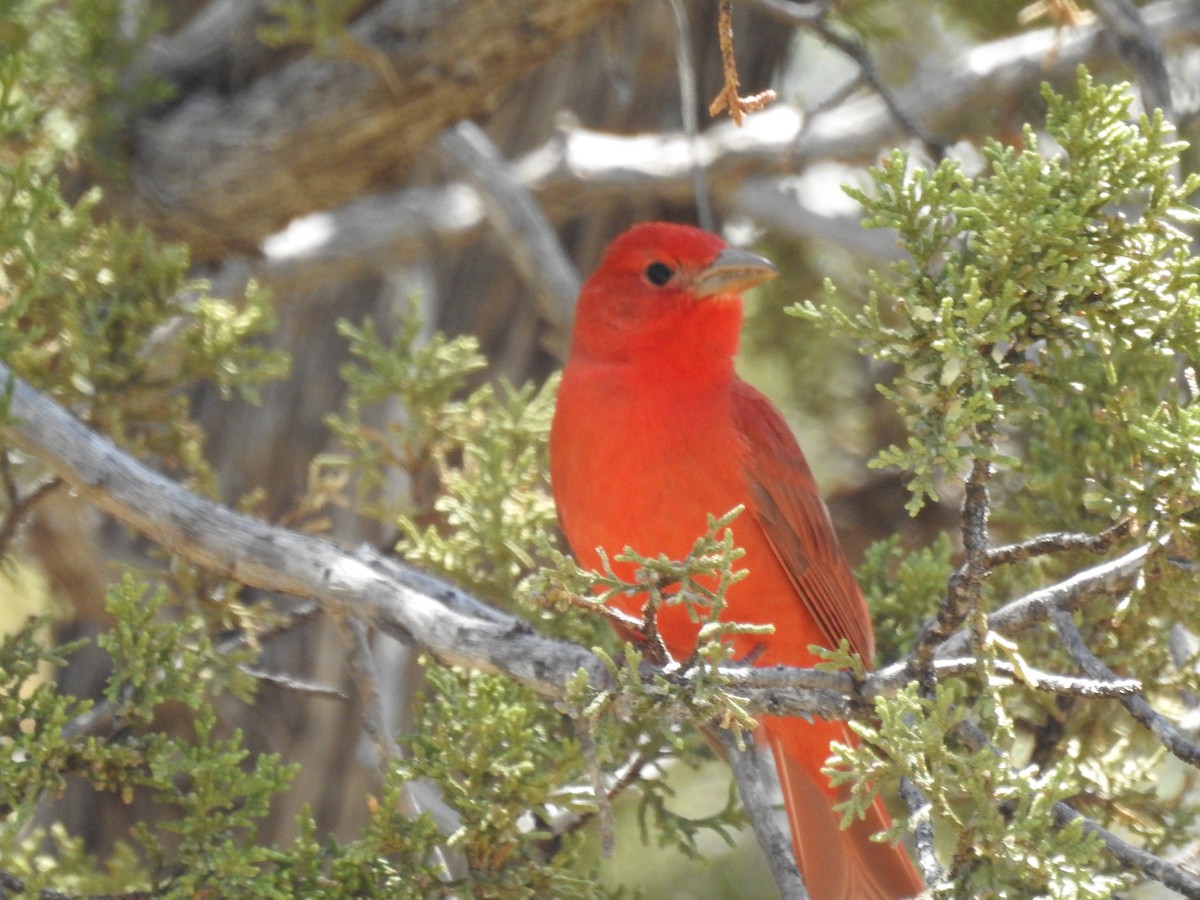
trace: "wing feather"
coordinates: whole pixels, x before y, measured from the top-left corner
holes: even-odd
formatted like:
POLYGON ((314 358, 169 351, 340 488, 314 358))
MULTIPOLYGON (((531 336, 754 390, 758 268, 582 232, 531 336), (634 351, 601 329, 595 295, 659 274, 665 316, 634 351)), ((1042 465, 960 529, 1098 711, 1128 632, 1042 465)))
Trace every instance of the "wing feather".
POLYGON ((784 566, 797 594, 832 647, 844 636, 869 667, 873 663, 874 641, 869 614, 859 586, 843 554, 827 510, 800 447, 780 414, 761 393, 738 379, 734 386, 734 418, 748 445, 745 476, 753 499, 753 513, 780 563, 784 566))

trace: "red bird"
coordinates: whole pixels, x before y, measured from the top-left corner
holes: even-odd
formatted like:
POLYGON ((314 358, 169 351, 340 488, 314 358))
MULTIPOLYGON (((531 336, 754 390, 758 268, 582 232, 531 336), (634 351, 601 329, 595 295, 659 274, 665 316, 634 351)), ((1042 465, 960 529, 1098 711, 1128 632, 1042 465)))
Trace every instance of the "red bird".
MULTIPOLYGON (((870 665, 875 641, 865 601, 843 554, 805 458, 778 410, 733 371, 742 317, 741 291, 774 277, 776 267, 756 255, 728 247, 720 238, 690 226, 647 222, 617 237, 579 295, 573 338, 558 397, 550 439, 552 486, 563 530, 580 564, 599 567, 598 547, 616 553, 628 545, 641 553, 683 558, 706 527, 706 517, 743 504, 747 509, 733 524, 735 542, 746 550, 741 563, 749 575, 728 591, 725 619, 774 626, 774 634, 731 638, 735 655, 759 666, 810 666, 817 662, 808 645, 836 647, 842 637, 870 665)), ((919 894, 924 884, 902 848, 868 839, 891 823, 878 799, 867 817, 843 831, 831 806, 841 798, 822 773, 831 741, 856 742, 845 723, 763 715, 760 722, 779 769, 797 860, 813 900, 887 900, 919 894)), ((669 652, 677 659, 689 655, 699 630, 680 604, 661 609, 657 624, 669 652)), ((627 596, 613 603, 639 619, 645 596, 627 596)), ((633 566, 614 564, 619 575, 632 579, 633 566)))

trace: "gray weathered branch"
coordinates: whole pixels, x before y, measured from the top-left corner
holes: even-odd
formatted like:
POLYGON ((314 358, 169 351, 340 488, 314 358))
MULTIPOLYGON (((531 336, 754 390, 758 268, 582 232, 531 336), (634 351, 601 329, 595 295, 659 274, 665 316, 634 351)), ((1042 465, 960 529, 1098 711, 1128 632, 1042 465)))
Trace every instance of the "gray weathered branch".
POLYGON ((749 818, 757 840, 767 859, 782 900, 809 900, 809 895, 799 871, 789 835, 780 827, 774 797, 766 791, 767 786, 777 782, 776 770, 751 740, 743 746, 731 732, 721 729, 712 730, 725 752, 735 776, 743 806, 749 818))
MULTIPOLYGON (((511 166, 514 175, 537 199, 551 221, 560 221, 584 208, 601 209, 633 197, 655 196, 667 201, 686 202, 693 188, 693 157, 703 169, 719 209, 757 218, 766 185, 819 161, 869 162, 908 137, 879 97, 865 97, 806 121, 801 112, 781 103, 749 117, 742 129, 724 123, 700 134, 693 147, 684 133, 619 136, 576 129, 564 132, 511 166)), ((438 188, 411 188, 360 200, 298 222, 288 241, 272 240, 257 274, 279 285, 354 275, 425 255, 431 241, 449 247, 475 236, 485 220, 484 205, 473 188, 459 182, 438 188)), ((985 128, 987 123, 971 111, 1005 107, 1005 101, 1027 92, 1044 80, 1068 80, 1080 62, 1099 69, 1113 58, 1106 30, 1097 25, 1066 31, 1047 27, 976 47, 949 64, 924 70, 894 96, 914 118, 935 131, 964 121, 985 128)), ((1188 0, 1160 0, 1140 10, 1147 29, 1165 49, 1200 42, 1200 5, 1188 0)), ((819 218, 790 216, 774 208, 762 223, 788 233, 812 236, 824 227, 819 218)))
MULTIPOLYGON (((611 676, 599 659, 585 649, 540 635, 527 624, 483 604, 446 581, 419 572, 368 548, 350 552, 328 541, 267 524, 197 496, 145 466, 90 429, 0 364, 0 383, 9 386, 8 418, 0 432, 46 465, 92 503, 176 553, 245 584, 318 601, 329 613, 360 619, 403 641, 417 641, 442 661, 503 673, 550 697, 561 697, 566 682, 582 669, 596 688, 612 688, 611 676)), ((748 695, 754 712, 848 716, 854 712, 855 685, 850 675, 799 669, 734 669, 723 672, 735 693, 748 695)), ((1008 605, 990 616, 991 628, 1012 634, 1088 599, 1127 591, 1146 561, 1145 546, 1008 605)), ((1099 835, 1116 857, 1173 887, 1200 883, 1175 865, 1129 845, 1090 822, 1087 827, 1099 835)), ((912 678, 903 663, 869 674, 859 696, 866 698, 901 687, 912 678)), ((958 634, 941 645, 943 655, 968 642, 967 634, 958 634)), ((1079 815, 1064 804, 1055 804, 1055 816, 1062 824, 1079 815)), ((759 790, 762 774, 742 792, 759 790)), ((964 660, 942 660, 947 667, 963 666, 964 660)), ((1129 685, 1106 685, 1124 694, 1129 685)))
MULTIPOLYGON (((366 547, 351 551, 324 539, 274 526, 202 498, 146 467, 0 365, 0 384, 11 384, 10 419, 0 430, 99 508, 177 554, 246 585, 318 601, 328 612, 355 617, 402 641, 419 643, 442 661, 505 674, 549 697, 561 697, 564 685, 582 668, 598 690, 615 686, 605 665, 588 650, 538 634, 525 622, 485 604, 445 580, 424 573, 366 547)), ((850 674, 803 669, 731 667, 723 672, 730 690, 747 699, 752 712, 848 717, 854 713, 853 695, 866 702, 901 689, 912 677, 902 662, 871 672, 857 689, 850 674)), ((1056 607, 1072 609, 1097 596, 1114 596, 1131 589, 1144 564, 1149 548, 1142 547, 1009 603, 989 616, 991 630, 1010 636, 1048 620, 1056 607)), ((1042 673, 1047 688, 1093 696, 1122 696, 1139 689, 1135 681, 1097 682, 1042 673)), ((975 662, 966 656, 967 635, 961 632, 943 643, 934 670, 940 677, 968 672, 975 662)), ((688 673, 664 675, 687 682, 688 673)))
POLYGON ((483 130, 470 121, 463 121, 438 137, 438 147, 448 155, 451 170, 468 182, 478 193, 497 239, 503 243, 513 264, 537 299, 542 318, 549 325, 556 355, 565 359, 575 299, 581 286, 581 277, 559 242, 553 230, 527 188, 514 177, 499 150, 483 130))
POLYGON ((205 89, 187 94, 177 105, 134 123, 134 152, 129 168, 135 190, 134 213, 165 235, 187 241, 199 258, 221 257, 231 250, 249 251, 295 216, 339 205, 382 186, 398 184, 420 154, 444 128, 457 121, 483 112, 502 97, 516 79, 534 70, 562 46, 626 4, 626 0, 497 0, 484 4, 463 0, 386 0, 356 19, 333 57, 303 56, 229 94, 205 89))
MULTIPOLYGON (((1164 716, 1156 712, 1141 692, 1134 692, 1120 697, 1121 702, 1136 721, 1156 736, 1165 747, 1184 763, 1200 769, 1200 747, 1185 736, 1180 728, 1164 716)), ((1089 648, 1069 612, 1060 608, 1052 610, 1052 619, 1067 652, 1080 668, 1091 678, 1101 681, 1110 681, 1118 678, 1089 648)))
POLYGON ((405 642, 418 641, 440 660, 507 674, 545 694, 553 694, 582 667, 597 684, 607 683, 607 673, 600 661, 586 650, 536 634, 527 624, 484 605, 451 584, 389 560, 367 548, 349 552, 327 540, 276 527, 201 498, 141 464, 0 365, 0 383, 12 384, 9 412, 16 421, 3 427, 6 434, 65 480, 91 503, 172 551, 243 584, 320 602, 331 613, 356 617, 405 642))

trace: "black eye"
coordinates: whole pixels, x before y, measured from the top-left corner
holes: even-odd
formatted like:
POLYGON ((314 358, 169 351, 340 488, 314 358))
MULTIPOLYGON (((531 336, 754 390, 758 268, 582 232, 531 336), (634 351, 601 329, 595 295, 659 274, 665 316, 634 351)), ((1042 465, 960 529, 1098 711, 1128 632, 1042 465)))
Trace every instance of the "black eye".
POLYGON ((667 283, 672 277, 674 273, 672 269, 664 263, 655 261, 646 267, 644 274, 648 281, 652 284, 657 286, 661 286, 667 283))

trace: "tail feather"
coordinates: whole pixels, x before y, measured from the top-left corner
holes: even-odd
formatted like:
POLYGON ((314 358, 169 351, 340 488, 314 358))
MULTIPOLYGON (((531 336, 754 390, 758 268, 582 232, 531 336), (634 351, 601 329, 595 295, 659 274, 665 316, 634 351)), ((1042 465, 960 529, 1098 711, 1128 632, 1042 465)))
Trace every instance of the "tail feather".
POLYGON ((900 846, 870 840, 871 835, 889 827, 891 823, 879 797, 863 819, 857 819, 846 830, 840 830, 840 817, 831 806, 844 798, 820 771, 827 757, 829 741, 857 742, 844 723, 763 717, 763 722, 780 776, 797 861, 812 900, 897 900, 918 895, 925 887, 912 861, 900 846))

